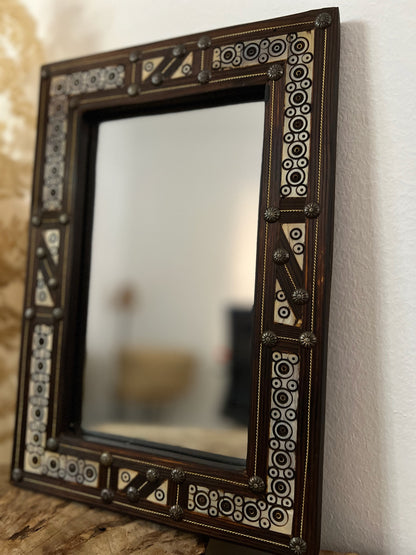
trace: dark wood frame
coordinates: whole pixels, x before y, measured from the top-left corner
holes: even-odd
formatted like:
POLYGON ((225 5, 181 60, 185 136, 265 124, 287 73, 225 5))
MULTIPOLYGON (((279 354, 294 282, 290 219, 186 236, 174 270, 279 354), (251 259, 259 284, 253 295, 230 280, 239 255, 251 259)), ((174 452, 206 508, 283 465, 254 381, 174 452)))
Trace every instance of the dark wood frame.
POLYGON ((203 33, 45 66, 42 72, 23 328, 12 480, 17 485, 108 508, 277 553, 318 553, 319 545, 326 359, 332 242, 339 44, 339 17, 337 8, 327 8, 287 17, 203 33), (260 200, 253 343, 252 397, 247 462, 87 432, 81 429, 81 397, 94 191, 94 165, 99 121, 133 115, 263 99, 266 109, 260 200))

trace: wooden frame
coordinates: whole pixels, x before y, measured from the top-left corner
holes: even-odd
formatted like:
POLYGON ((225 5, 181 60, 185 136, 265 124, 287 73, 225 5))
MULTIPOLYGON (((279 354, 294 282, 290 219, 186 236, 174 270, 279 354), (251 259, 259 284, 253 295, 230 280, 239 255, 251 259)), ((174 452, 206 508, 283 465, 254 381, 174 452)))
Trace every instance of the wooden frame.
POLYGON ((318 553, 319 547, 326 353, 332 244, 339 42, 339 17, 337 8, 327 8, 297 15, 209 32, 45 66, 42 72, 25 301, 12 480, 17 485, 111 509, 278 553, 318 553), (94 167, 98 122, 132 115, 263 99, 266 106, 258 236, 252 370, 252 397, 247 460, 243 461, 84 432, 81 428, 81 399, 94 189, 94 167))

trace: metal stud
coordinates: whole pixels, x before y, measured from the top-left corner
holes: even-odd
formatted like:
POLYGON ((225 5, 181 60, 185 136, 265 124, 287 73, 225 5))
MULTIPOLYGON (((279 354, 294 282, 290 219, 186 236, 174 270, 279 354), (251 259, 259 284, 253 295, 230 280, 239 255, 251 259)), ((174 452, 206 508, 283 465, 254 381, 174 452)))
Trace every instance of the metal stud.
POLYGON ((182 44, 175 46, 172 50, 172 55, 175 57, 180 57, 185 55, 186 53, 186 48, 184 44, 182 44))
POLYGON ((47 439, 46 446, 48 450, 52 451, 56 451, 58 448, 58 443, 56 439, 57 438, 51 437, 47 439))
POLYGON ((304 213, 307 218, 316 218, 320 213, 320 208, 319 204, 315 202, 311 202, 311 203, 306 204, 304 208, 304 213))
POLYGON ((137 84, 135 83, 133 83, 129 85, 127 89, 127 94, 132 97, 137 95, 139 92, 139 88, 137 84))
POLYGON ((137 488, 133 486, 129 486, 127 489, 126 494, 128 499, 133 502, 137 502, 140 496, 140 494, 137 488))
POLYGON ((47 283, 49 288, 52 289, 56 289, 58 286, 58 282, 55 278, 51 277, 53 278, 49 278, 47 283))
POLYGON ((314 333, 310 331, 305 331, 300 335, 299 340, 299 341, 303 347, 307 348, 311 348, 316 344, 317 340, 317 339, 314 333))
POLYGON ((269 207, 265 210, 264 215, 264 217, 265 221, 269 223, 273 223, 279 220, 280 216, 280 210, 276 207, 269 207))
POLYGON ((164 79, 164 78, 163 74, 159 71, 156 72, 151 75, 151 81, 154 86, 159 86, 163 83, 164 79))
POLYGON ((58 307, 57 307, 53 309, 52 314, 53 318, 56 320, 60 320, 63 318, 64 314, 62 308, 58 307))
POLYGON ((36 250, 36 254, 37 258, 42 259, 46 257, 46 250, 42 247, 38 247, 36 250))
POLYGON ((171 477, 172 481, 177 482, 175 483, 180 483, 184 482, 186 478, 186 474, 183 469, 179 468, 174 468, 171 473, 171 477))
POLYGON ((284 74, 284 65, 282 64, 273 64, 273 65, 269 67, 267 74, 269 79, 272 80, 277 80, 281 78, 284 74))
POLYGON ((80 103, 79 98, 78 96, 75 96, 71 98, 69 102, 69 107, 72 109, 77 109, 80 103))
POLYGON ((42 79, 46 79, 46 78, 50 77, 50 72, 48 68, 44 67, 41 71, 41 77, 42 79))
POLYGON ((103 452, 100 456, 100 463, 104 466, 108 467, 111 466, 113 459, 111 453, 107 452, 103 452))
POLYGON ((140 59, 140 55, 138 51, 132 51, 129 55, 129 60, 131 63, 135 63, 136 62, 140 59))
POLYGON ((211 77, 211 75, 210 71, 206 70, 203 70, 199 72, 197 78, 199 83, 202 84, 206 84, 210 81, 211 77))
POLYGON ((146 478, 148 482, 153 483, 154 483, 158 481, 160 477, 160 473, 159 472, 156 468, 149 468, 146 472, 146 478))
POLYGON ((316 17, 315 22, 315 27, 318 28, 322 29, 326 28, 330 26, 332 22, 332 18, 330 14, 327 12, 322 12, 316 17))
POLYGON ((203 49, 203 50, 208 48, 210 47, 212 43, 211 39, 208 35, 204 35, 200 37, 197 43, 198 48, 203 49))
POLYGON ((176 521, 178 521, 182 520, 183 516, 183 509, 179 506, 181 505, 173 505, 169 510, 169 514, 172 519, 176 521))
POLYGON ((30 320, 35 316, 35 310, 31 307, 30 307, 25 310, 24 315, 25 319, 30 320))
POLYGON ((305 304, 308 302, 309 298, 309 294, 306 290, 299 288, 300 289, 295 289, 292 294, 292 299, 295 304, 300 305, 305 304))
POLYGON ((62 213, 59 217, 59 222, 63 225, 65 225, 69 223, 69 218, 68 214, 64 213, 62 213))
POLYGON ((35 215, 33 217, 32 215, 31 221, 32 225, 37 227, 41 225, 41 218, 39 216, 35 215))
POLYGON ((274 251, 273 256, 273 261, 277 264, 281 265, 286 263, 288 261, 290 256, 288 251, 282 248, 279 248, 274 251))
POLYGON ((103 502, 108 504, 112 502, 114 497, 114 493, 111 489, 105 488, 101 490, 101 497, 103 501, 103 502))
POLYGON ((13 481, 18 482, 20 482, 23 478, 23 471, 19 468, 14 468, 12 472, 12 477, 13 481))
POLYGON ((299 537, 292 537, 290 541, 289 546, 292 551, 297 554, 302 554, 306 552, 307 550, 307 546, 306 541, 299 537))
POLYGON ((250 477, 248 484, 251 490, 256 493, 260 493, 264 491, 265 489, 265 483, 263 479, 259 476, 254 476, 250 477))
POLYGON ((276 334, 274 332, 270 331, 264 331, 261 337, 261 343, 267 347, 272 347, 276 346, 278 342, 278 338, 276 334))

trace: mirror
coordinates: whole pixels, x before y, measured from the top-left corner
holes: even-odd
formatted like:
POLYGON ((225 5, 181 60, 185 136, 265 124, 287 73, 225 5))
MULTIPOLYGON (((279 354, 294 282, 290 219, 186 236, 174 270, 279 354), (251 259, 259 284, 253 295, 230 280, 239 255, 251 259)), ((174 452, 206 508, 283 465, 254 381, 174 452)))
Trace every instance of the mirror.
POLYGON ((237 388, 239 382, 249 384, 251 334, 235 323, 236 313, 241 312, 240 317, 250 318, 253 306, 259 187, 263 138, 264 102, 253 102, 103 122, 99 125, 95 193, 82 425, 86 429, 123 435, 244 458, 247 451, 248 395, 236 400, 231 408, 227 403, 230 387, 237 388), (231 412, 238 400, 245 414, 231 412), (247 358, 241 361, 243 351, 247 358))
POLYGON ((42 68, 17 409, 11 479, 17 485, 99 506, 282 555, 319 552, 325 382, 333 219, 339 43, 339 16, 337 8, 328 8, 51 64, 42 68), (240 451, 231 449, 231 436, 241 431, 240 451), (213 429, 216 439, 223 433, 227 451, 207 435, 213 429), (129 397, 129 406, 119 404, 113 393, 129 397), (208 385, 202 366, 215 381, 208 385), (125 431, 111 433, 119 422, 125 431), (190 428, 196 432, 198 443, 193 443, 190 428), (245 367, 245 381, 237 372, 245 367), (208 415, 208 406, 220 409, 208 415), (234 421, 247 427, 234 429, 234 421))

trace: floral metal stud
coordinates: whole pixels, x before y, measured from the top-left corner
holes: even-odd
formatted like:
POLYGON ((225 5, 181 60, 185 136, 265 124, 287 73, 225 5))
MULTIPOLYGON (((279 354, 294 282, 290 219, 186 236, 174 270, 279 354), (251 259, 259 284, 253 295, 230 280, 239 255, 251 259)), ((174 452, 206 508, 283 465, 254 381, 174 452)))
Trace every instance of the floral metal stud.
POLYGON ((55 437, 49 437, 47 440, 46 445, 47 449, 51 451, 56 451, 58 447, 58 443, 55 437))
POLYGON ((154 483, 158 481, 160 477, 160 473, 159 472, 156 468, 149 468, 146 472, 146 478, 148 482, 153 483, 154 483))
POLYGON ((174 468, 171 473, 171 477, 172 481, 177 482, 175 483, 180 483, 184 482, 186 478, 186 474, 183 469, 179 468, 174 468))
POLYGON ((281 265, 286 263, 289 259, 289 255, 290 256, 288 251, 282 248, 281 248, 274 250, 273 257, 273 261, 277 264, 281 265))
POLYGON ((164 78, 163 74, 159 71, 156 72, 151 75, 151 81, 154 86, 159 86, 163 83, 164 79, 164 78))
POLYGON ((46 79, 46 78, 50 77, 50 72, 48 68, 44 67, 41 71, 41 77, 42 79, 46 79))
POLYGON ((210 71, 206 70, 203 70, 199 72, 197 78, 199 83, 201 84, 205 84, 209 82, 211 78, 211 74, 210 71))
POLYGON ((307 546, 306 541, 299 537, 292 537, 289 544, 290 548, 294 553, 299 554, 305 553, 307 550, 307 546))
POLYGON ((19 468, 14 468, 12 472, 12 477, 13 481, 18 482, 20 482, 23 478, 23 473, 21 469, 19 468))
POLYGON ((104 466, 111 466, 113 459, 111 453, 107 452, 103 452, 100 456, 100 463, 104 466))
POLYGON ((60 320, 62 319, 64 314, 62 308, 58 307, 56 308, 54 308, 52 312, 52 315, 55 320, 60 320))
POLYGON ((37 258, 41 259, 46 257, 46 252, 44 248, 42 247, 38 247, 36 250, 36 254, 37 258))
POLYGON ((103 502, 108 504, 112 502, 114 497, 114 493, 111 489, 105 488, 101 490, 101 497, 103 501, 103 502))
POLYGON ((273 65, 269 67, 267 74, 269 79, 272 80, 277 80, 281 78, 284 74, 284 66, 281 64, 273 64, 273 65))
POLYGON ((181 505, 173 505, 169 510, 169 514, 172 519, 178 521, 182 519, 183 517, 183 509, 179 506, 181 505))
POLYGON ((126 494, 127 497, 130 501, 135 502, 139 500, 140 494, 137 488, 133 486, 129 486, 127 489, 126 494))
POLYGON ((311 348, 316 344, 317 340, 317 339, 314 333, 310 331, 305 331, 300 335, 299 340, 299 341, 303 347, 307 348, 311 348))
POLYGON ((186 53, 186 48, 184 44, 182 44, 175 46, 172 50, 172 55, 175 57, 180 57, 185 55, 186 53))
POLYGON ((265 489, 265 483, 263 479, 259 476, 256 475, 251 477, 250 478, 248 483, 251 490, 256 493, 260 493, 264 491, 265 489))
POLYGON ((311 202, 311 203, 306 204, 304 208, 304 213, 306 217, 311 218, 316 218, 320 213, 320 208, 319 204, 315 202, 311 202))
POLYGON ((273 223, 279 220, 280 216, 280 210, 276 207, 269 207, 265 210, 264 215, 264 217, 265 221, 269 223, 273 223))
POLYGON ((31 221, 32 225, 37 227, 41 225, 41 218, 39 216, 35 215, 33 217, 32 215, 31 221))
POLYGON ((59 217, 59 222, 63 225, 65 225, 69 223, 69 218, 68 214, 64 213, 62 213, 59 217))
POLYGON ((202 49, 206 49, 210 47, 212 43, 212 42, 210 37, 206 35, 200 37, 197 43, 198 48, 202 49))
POLYGON ((274 332, 270 331, 264 331, 261 337, 261 340, 262 344, 268 347, 272 347, 276 346, 278 342, 278 338, 276 334, 274 332))
POLYGON ((56 289, 58 286, 58 281, 56 279, 52 277, 53 278, 49 278, 47 283, 49 288, 54 289, 56 289))
POLYGON ((326 28, 330 26, 332 22, 332 18, 330 14, 326 12, 322 12, 316 17, 315 22, 315 27, 318 28, 322 29, 326 28))
POLYGON ((25 310, 24 315, 25 319, 30 320, 31 318, 32 320, 35 315, 35 310, 31 307, 30 307, 25 310))
POLYGON ((138 51, 132 51, 129 55, 129 60, 131 63, 135 63, 136 62, 140 59, 140 55, 138 51))
POLYGON ((129 85, 127 89, 127 94, 130 96, 136 96, 138 93, 139 92, 139 88, 137 84, 135 83, 133 83, 129 85))
POLYGON ((307 303, 309 299, 309 295, 307 291, 303 289, 299 288, 300 289, 295 289, 292 294, 292 299, 295 304, 300 305, 307 303))

